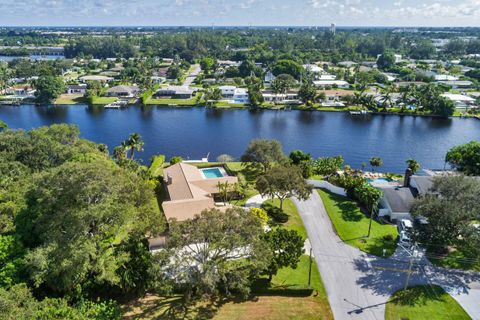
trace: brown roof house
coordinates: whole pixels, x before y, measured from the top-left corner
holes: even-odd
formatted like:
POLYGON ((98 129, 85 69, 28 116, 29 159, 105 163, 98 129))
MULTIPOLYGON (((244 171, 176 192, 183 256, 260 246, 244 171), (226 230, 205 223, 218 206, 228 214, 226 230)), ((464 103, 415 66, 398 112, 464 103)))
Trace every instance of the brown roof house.
MULTIPOLYGON (((164 170, 164 179, 168 193, 169 200, 163 202, 162 206, 165 215, 167 219, 174 218, 181 221, 192 218, 196 215, 207 209, 215 208, 214 195, 219 193, 217 186, 219 182, 223 183, 228 182, 232 184, 239 182, 237 177, 229 176, 223 167, 200 168, 184 163, 178 163, 169 167, 164 170)), ((227 206, 222 206, 221 209, 227 208, 227 206)))

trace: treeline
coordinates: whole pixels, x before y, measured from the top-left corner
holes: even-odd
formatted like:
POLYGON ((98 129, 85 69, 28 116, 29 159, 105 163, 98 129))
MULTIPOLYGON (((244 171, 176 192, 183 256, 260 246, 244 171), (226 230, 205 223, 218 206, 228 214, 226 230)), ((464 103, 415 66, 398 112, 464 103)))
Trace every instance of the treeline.
POLYGON ((151 258, 145 238, 145 234, 157 234, 163 230, 163 221, 154 192, 156 180, 149 180, 146 169, 130 159, 112 160, 106 147, 80 138, 78 127, 66 125, 53 125, 32 130, 28 132, 7 130, 0 133, 0 319, 119 319, 120 313, 117 303, 110 299, 143 292, 147 286, 151 258))
MULTIPOLYGON (((259 62, 270 62, 276 59, 282 59, 283 54, 302 62, 312 62, 321 60, 336 62, 343 60, 375 60, 378 55, 390 50, 419 59, 433 58, 436 54, 435 48, 429 39, 418 35, 394 33, 389 30, 369 30, 368 34, 357 31, 339 31, 335 35, 328 31, 309 29, 285 29, 281 30, 265 29, 250 30, 246 29, 238 30, 208 30, 177 32, 159 31, 152 36, 140 35, 89 37, 72 38, 65 48, 66 57, 91 56, 95 58, 120 57, 128 58, 137 55, 152 57, 158 56, 184 59, 190 62, 207 56, 219 59, 230 59, 239 61, 249 59, 259 62)), ((474 50, 477 45, 469 45, 469 51, 474 50)))
POLYGON ((90 56, 96 58, 129 58, 133 57, 137 54, 137 50, 132 41, 128 39, 116 37, 103 37, 99 38, 91 37, 83 37, 70 42, 65 46, 64 50, 66 58, 85 57, 90 56))

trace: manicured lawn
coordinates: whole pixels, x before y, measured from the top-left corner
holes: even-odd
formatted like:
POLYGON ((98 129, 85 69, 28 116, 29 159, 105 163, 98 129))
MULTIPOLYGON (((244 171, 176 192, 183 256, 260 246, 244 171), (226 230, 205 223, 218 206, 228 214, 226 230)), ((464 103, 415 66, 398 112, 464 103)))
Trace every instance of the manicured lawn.
POLYGON ((117 101, 118 99, 115 97, 94 97, 92 101, 92 104, 97 105, 106 105, 117 101))
MULTIPOLYGON (((303 220, 302 220, 294 203, 290 199, 286 199, 283 204, 283 211, 289 216, 288 221, 284 224, 282 226, 287 229, 292 230, 296 230, 305 240, 308 236, 306 230, 303 224, 303 220)), ((271 200, 267 200, 264 204, 270 204, 274 206, 279 207, 280 203, 278 199, 271 200)))
POLYGON ((195 98, 189 99, 179 99, 159 98, 149 98, 146 104, 149 105, 168 105, 189 106, 193 106, 198 104, 196 99, 195 98))
POLYGON ((86 102, 82 94, 62 94, 55 100, 54 104, 61 105, 77 104, 86 102))
POLYGON ((409 288, 405 291, 398 291, 392 296, 386 306, 385 320, 392 320, 407 319, 412 320, 422 320, 426 319, 445 320, 455 319, 456 320, 471 319, 457 302, 441 288, 437 286, 418 286, 409 288))
POLYGON ((202 302, 183 311, 180 307, 182 303, 181 296, 175 295, 170 297, 148 296, 130 303, 124 307, 124 319, 204 319, 227 320, 233 319, 244 320, 282 320, 296 319, 300 320, 333 319, 326 293, 314 259, 312 263, 311 285, 308 289, 309 256, 303 255, 296 269, 286 268, 281 269, 273 278, 270 287, 265 279, 260 279, 252 289, 252 295, 247 299, 229 299, 212 303, 202 302))
POLYGON ((396 239, 398 235, 396 226, 387 224, 381 224, 374 220, 372 223, 371 234, 369 238, 366 237, 368 230, 370 218, 363 213, 355 202, 345 197, 340 196, 318 188, 318 192, 322 199, 328 214, 340 238, 347 243, 364 251, 379 256, 383 256, 383 249, 386 249, 386 255, 389 256, 393 254, 396 248, 396 239))

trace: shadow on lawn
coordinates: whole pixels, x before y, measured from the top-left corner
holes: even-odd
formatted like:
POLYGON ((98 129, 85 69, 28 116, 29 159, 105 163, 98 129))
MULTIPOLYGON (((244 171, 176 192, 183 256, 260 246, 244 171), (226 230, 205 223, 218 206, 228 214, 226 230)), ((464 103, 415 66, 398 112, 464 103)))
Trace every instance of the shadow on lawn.
POLYGON ((351 201, 345 201, 347 200, 338 199, 343 202, 339 202, 337 206, 341 210, 342 218, 343 220, 348 221, 352 221, 357 222, 361 220, 366 217, 358 208, 357 204, 351 201))
POLYGON ((256 280, 252 287, 252 294, 245 298, 239 296, 227 297, 214 297, 210 299, 202 300, 193 300, 189 301, 185 300, 183 295, 178 295, 167 297, 161 297, 147 294, 144 298, 136 300, 127 305, 128 310, 133 310, 124 315, 123 319, 130 320, 139 319, 165 319, 169 320, 180 319, 198 320, 203 319, 212 319, 224 304, 231 303, 257 302, 260 296, 304 297, 308 297, 312 295, 316 296, 319 293, 314 293, 314 289, 305 289, 287 285, 285 286, 281 285, 271 286, 267 279, 263 279, 256 280))

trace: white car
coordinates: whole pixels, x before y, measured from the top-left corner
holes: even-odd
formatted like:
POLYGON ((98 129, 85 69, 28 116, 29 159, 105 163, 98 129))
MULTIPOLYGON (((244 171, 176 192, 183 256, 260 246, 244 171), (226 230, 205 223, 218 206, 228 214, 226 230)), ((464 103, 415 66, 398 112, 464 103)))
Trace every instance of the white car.
POLYGON ((407 219, 402 219, 398 222, 397 227, 399 233, 401 233, 403 231, 410 233, 413 229, 413 224, 411 220, 407 219))
POLYGON ((405 231, 401 231, 399 234, 399 243, 403 245, 409 245, 411 243, 411 239, 409 234, 405 231))

